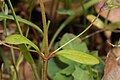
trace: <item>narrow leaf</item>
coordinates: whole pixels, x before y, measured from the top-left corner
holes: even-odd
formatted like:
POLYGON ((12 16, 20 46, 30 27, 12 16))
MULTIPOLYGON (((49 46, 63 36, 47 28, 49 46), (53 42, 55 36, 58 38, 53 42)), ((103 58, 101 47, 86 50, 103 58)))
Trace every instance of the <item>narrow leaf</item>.
POLYGON ((114 22, 116 23, 111 23, 108 25, 104 27, 107 29, 115 29, 120 28, 120 22, 114 22))
POLYGON ((91 55, 85 53, 80 51, 74 50, 62 50, 58 52, 55 54, 59 54, 59 55, 69 59, 75 61, 79 63, 91 65, 94 65, 99 63, 99 60, 91 55))
POLYGON ((27 45, 21 44, 20 43, 19 47, 26 60, 30 63, 33 73, 36 79, 36 80, 40 80, 38 76, 38 74, 35 68, 34 60, 33 59, 31 55, 26 46, 27 45))
POLYGON ((71 15, 75 13, 74 11, 70 9, 71 10, 59 9, 57 12, 62 15, 71 15))
POLYGON ((7 16, 8 12, 8 7, 6 3, 4 6, 4 12, 7 16))
POLYGON ((13 34, 15 35, 7 36, 9 37, 5 38, 5 42, 9 44, 19 45, 20 44, 28 44, 34 48, 38 51, 40 51, 38 47, 32 42, 30 40, 23 36, 18 34, 13 34))
POLYGON ((8 73, 10 72, 10 63, 8 59, 5 54, 5 53, 1 47, 0 48, 0 57, 1 55, 0 59, 1 57, 5 65, 5 67, 8 73))
MULTIPOLYGON (((37 31, 43 35, 43 33, 39 26, 35 25, 35 24, 25 19, 19 18, 17 16, 17 19, 18 21, 30 26, 37 30, 37 31)), ((0 20, 3 19, 7 19, 14 20, 13 16, 9 15, 6 15, 2 13, 0 13, 0 20)))
POLYGON ((19 45, 19 47, 22 53, 25 58, 31 65, 34 64, 34 61, 32 57, 27 48, 24 44, 20 44, 22 45, 19 45))

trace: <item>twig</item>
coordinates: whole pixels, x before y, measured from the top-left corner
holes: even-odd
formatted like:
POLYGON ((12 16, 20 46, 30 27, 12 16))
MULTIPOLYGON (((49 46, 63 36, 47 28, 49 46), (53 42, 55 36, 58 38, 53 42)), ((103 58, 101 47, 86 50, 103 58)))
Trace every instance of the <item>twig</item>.
POLYGON ((82 41, 96 34, 104 31, 106 29, 103 29, 99 30, 86 36, 82 38, 81 37, 81 41, 82 41))
MULTIPOLYGON (((3 42, 5 41, 0 41, 0 45, 4 45, 4 46, 18 50, 21 50, 19 48, 11 45, 9 45, 5 43, 3 42)), ((36 51, 34 50, 29 50, 27 51, 39 53, 38 54, 42 57, 40 58, 44 58, 44 54, 36 51)))
POLYGON ((120 47, 120 44, 115 45, 110 42, 107 40, 107 43, 113 47, 120 47))

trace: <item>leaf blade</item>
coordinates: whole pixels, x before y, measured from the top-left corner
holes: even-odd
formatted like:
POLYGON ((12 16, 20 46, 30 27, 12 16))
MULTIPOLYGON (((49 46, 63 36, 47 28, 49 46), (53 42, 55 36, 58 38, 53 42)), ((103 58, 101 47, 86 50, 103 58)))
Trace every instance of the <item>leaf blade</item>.
MULTIPOLYGON (((31 22, 25 19, 21 18, 16 17, 18 18, 17 19, 18 21, 30 26, 37 30, 37 31, 43 35, 43 31, 39 28, 40 27, 31 22)), ((13 16, 9 15, 6 15, 2 13, 0 13, 0 19, 7 19, 14 20, 13 16)))
POLYGON ((102 29, 104 28, 104 24, 103 21, 98 18, 94 22, 93 21, 97 17, 93 15, 87 15, 87 18, 93 25, 96 26, 97 28, 102 29), (93 22, 93 23, 92 22, 93 22))
POLYGON ((5 41, 4 39, 5 43, 17 45, 22 44, 28 44, 34 48, 38 51, 41 51, 39 49, 35 44, 25 37, 19 34, 14 34, 10 36, 9 35, 6 39, 5 37, 5 41))
POLYGON ((62 50, 58 52, 55 54, 59 54, 59 55, 69 59, 75 61, 79 63, 91 65, 94 65, 99 63, 99 60, 96 58, 90 55, 80 51, 74 50, 62 50))
MULTIPOLYGON (((73 41, 61 49, 67 49, 78 50, 84 52, 89 52, 87 46, 84 42, 80 42, 82 41, 78 38, 77 39, 73 41)), ((74 35, 69 33, 67 33, 63 35, 60 41, 60 46, 61 46, 67 42, 77 36, 74 35)))
POLYGON ((114 22, 116 23, 111 23, 104 27, 107 29, 113 30, 114 29, 120 28, 120 22, 114 22))
POLYGON ((19 47, 21 51, 25 58, 31 65, 34 64, 34 60, 33 59, 26 46, 22 44, 20 44, 19 47))

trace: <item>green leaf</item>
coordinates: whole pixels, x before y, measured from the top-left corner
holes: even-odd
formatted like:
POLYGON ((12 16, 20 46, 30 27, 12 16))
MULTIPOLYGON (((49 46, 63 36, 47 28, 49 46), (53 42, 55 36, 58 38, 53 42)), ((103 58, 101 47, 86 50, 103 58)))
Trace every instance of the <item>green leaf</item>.
POLYGON ((53 78, 56 74, 57 72, 61 70, 54 61, 55 60, 51 59, 48 64, 48 75, 52 80, 53 78))
POLYGON ((21 51, 25 58, 30 64, 35 77, 37 80, 40 80, 37 72, 35 68, 34 60, 33 59, 27 48, 25 44, 19 44, 20 51, 21 51))
MULTIPOLYGON (((43 35, 43 33, 39 26, 38 26, 31 22, 27 20, 20 18, 17 17, 17 19, 18 21, 30 26, 37 30, 37 31, 43 35)), ((13 16, 9 15, 6 15, 2 13, 0 13, 0 20, 3 19, 7 19, 14 20, 13 16)))
POLYGON ((71 75, 74 71, 75 69, 73 65, 68 66, 67 68, 63 68, 65 69, 58 71, 60 72, 57 72, 53 80, 73 80, 71 75))
POLYGON ((92 51, 90 54, 94 56, 99 59, 99 64, 95 65, 94 68, 95 69, 100 73, 102 74, 104 70, 104 62, 98 55, 98 51, 92 51))
POLYGON ((107 0, 106 3, 106 5, 110 8, 119 7, 120 5, 120 3, 115 2, 112 0, 107 0))
POLYGON ((34 64, 34 61, 32 57, 27 48, 24 44, 20 44, 19 46, 20 50, 24 56, 25 58, 31 65, 34 64))
POLYGON ((74 78, 74 80, 90 80, 89 72, 86 70, 82 70, 79 66, 75 66, 75 70, 72 75, 74 78))
POLYGON ((8 13, 8 7, 6 3, 4 6, 4 12, 6 16, 8 13))
POLYGON ((4 39, 5 43, 17 45, 22 44, 28 44, 34 48, 38 51, 40 51, 38 47, 32 42, 30 40, 23 36, 18 34, 13 34, 15 35, 8 36, 6 39, 5 37, 5 41, 4 39))
POLYGON ((63 74, 60 73, 62 72, 58 72, 58 74, 57 72, 53 80, 73 80, 71 75, 69 76, 67 76, 63 74))
POLYGON ((10 63, 8 59, 5 54, 5 53, 1 47, 0 48, 0 59, 1 57, 5 65, 5 67, 7 71, 8 74, 10 71, 10 63))
POLYGON ((113 29, 120 28, 120 22, 114 22, 116 23, 111 23, 108 25, 104 27, 107 29, 113 29))
POLYGON ((94 26, 96 26, 98 28, 103 29, 104 28, 104 24, 103 21, 98 18, 94 21, 94 23, 93 20, 97 17, 93 15, 87 15, 87 19, 92 23, 92 21, 94 26))
POLYGON ((75 13, 74 11, 70 9, 71 10, 60 9, 57 11, 59 14, 66 15, 71 15, 75 13))
POLYGON ((59 56, 57 56, 60 61, 68 65, 72 65, 76 64, 75 61, 68 59, 64 57, 57 55, 59 56))
POLYGON ((75 69, 73 65, 69 65, 69 66, 61 71, 61 73, 66 75, 67 76, 71 75, 74 71, 75 69))
POLYGON ((91 55, 97 58, 99 58, 98 53, 98 51, 93 51, 89 53, 91 54, 91 55))
POLYGON ((90 55, 80 51, 74 50, 62 50, 58 52, 55 54, 59 54, 59 55, 69 59, 75 61, 79 63, 91 65, 94 65, 99 63, 99 60, 96 58, 90 55))
MULTIPOLYGON (((61 49, 67 49, 78 50, 84 52, 89 52, 87 47, 85 43, 80 41, 80 39, 78 37, 77 39, 73 41, 61 49)), ((67 42, 75 37, 75 35, 67 33, 66 34, 65 33, 60 41, 60 46, 61 46, 67 42)))
POLYGON ((99 64, 94 66, 94 70, 95 69, 100 73, 102 74, 104 71, 104 64, 105 64, 103 60, 100 58, 99 59, 100 63, 99 64))
POLYGON ((18 70, 21 63, 23 62, 24 58, 23 53, 21 51, 17 59, 16 64, 16 69, 18 70))

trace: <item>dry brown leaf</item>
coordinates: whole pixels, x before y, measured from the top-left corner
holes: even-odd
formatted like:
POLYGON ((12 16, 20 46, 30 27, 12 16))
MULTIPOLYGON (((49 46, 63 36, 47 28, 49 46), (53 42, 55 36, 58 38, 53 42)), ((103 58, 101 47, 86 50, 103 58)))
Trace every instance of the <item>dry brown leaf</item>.
MULTIPOLYGON (((112 22, 119 22, 120 20, 120 7, 115 7, 117 8, 112 8, 112 9, 109 15, 108 20, 112 22)), ((104 4, 105 0, 99 0, 99 1, 95 6, 96 11, 99 12, 100 9, 103 4, 104 4)), ((100 14, 102 17, 106 18, 107 14, 109 9, 107 8, 103 10, 100 14)), ((118 3, 119 2, 120 4, 120 0, 112 0, 118 3)))
POLYGON ((120 59, 120 48, 114 48, 109 51, 108 56, 105 63, 104 75, 104 79, 102 80, 120 80, 120 63, 119 65, 120 59))

